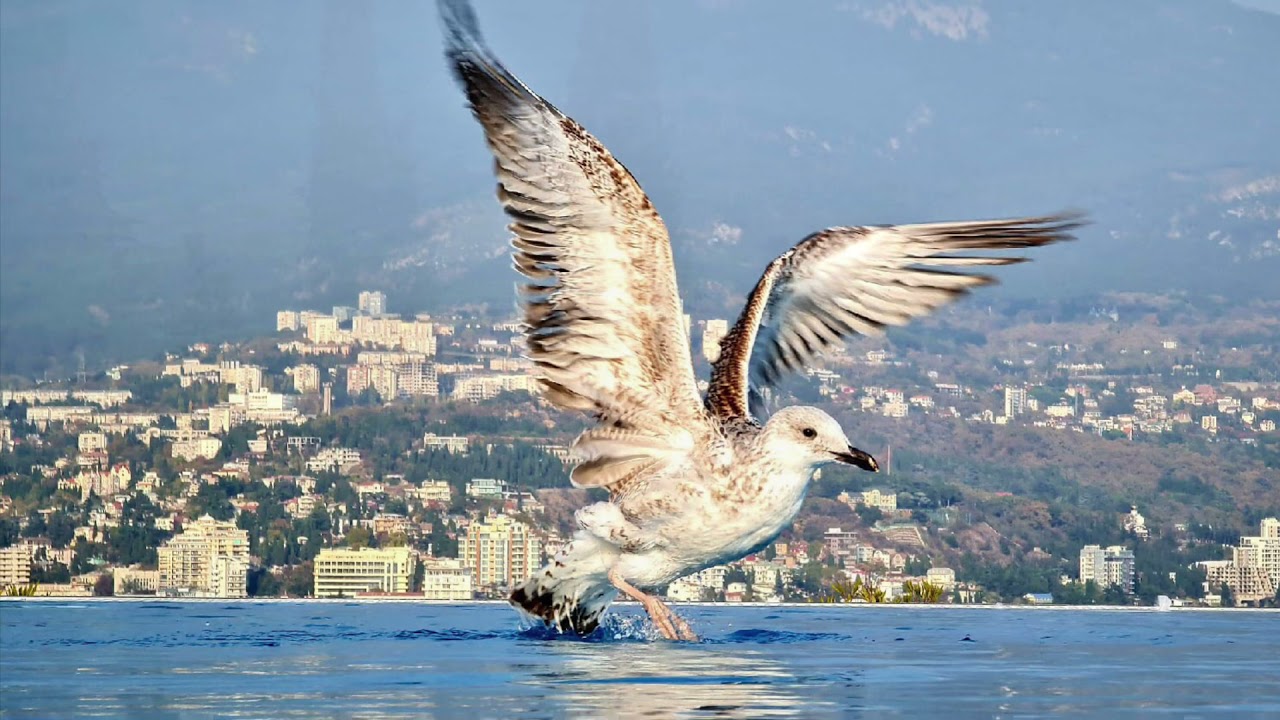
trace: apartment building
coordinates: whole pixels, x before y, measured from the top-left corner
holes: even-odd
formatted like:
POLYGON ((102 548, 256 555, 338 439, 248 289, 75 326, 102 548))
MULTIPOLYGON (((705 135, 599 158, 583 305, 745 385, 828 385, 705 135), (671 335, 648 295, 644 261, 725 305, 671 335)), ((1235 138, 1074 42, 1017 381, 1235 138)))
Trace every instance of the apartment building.
POLYGON ((314 596, 319 597, 352 597, 360 593, 372 592, 391 593, 410 593, 417 564, 417 554, 408 547, 393 547, 383 549, 363 548, 359 549, 341 548, 324 549, 314 559, 314 596))
POLYGON ((207 515, 184 527, 183 532, 173 537, 158 549, 159 571, 158 589, 161 594, 167 594, 233 598, 246 596, 247 571, 249 562, 249 541, 247 531, 237 528, 233 522, 215 520, 207 515))
POLYGON ((472 570, 464 565, 461 559, 447 558, 428 558, 423 560, 424 568, 422 589, 424 597, 429 600, 458 601, 470 600, 474 598, 474 587, 472 570))
POLYGON ((527 579, 541 565, 542 549, 541 540, 527 524, 501 514, 487 517, 483 520, 473 522, 468 526, 466 535, 461 540, 459 549, 460 561, 473 572, 475 586, 492 589, 506 589, 527 579))

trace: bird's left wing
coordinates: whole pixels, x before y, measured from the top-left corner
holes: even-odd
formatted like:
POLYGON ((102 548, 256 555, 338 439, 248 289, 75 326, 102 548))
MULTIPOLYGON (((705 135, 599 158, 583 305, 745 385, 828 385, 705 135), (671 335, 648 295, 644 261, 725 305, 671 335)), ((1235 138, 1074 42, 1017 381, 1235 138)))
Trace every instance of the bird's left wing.
POLYGON ((621 485, 652 466, 684 455, 708 421, 695 384, 667 229, 646 195, 626 168, 579 124, 536 94, 502 65, 483 42, 472 8, 463 0, 439 0, 446 37, 446 56, 464 89, 494 157, 499 197, 512 222, 515 267, 529 280, 522 291, 528 349, 543 396, 562 408, 590 411, 602 425, 581 435, 573 448, 583 461, 573 472, 574 483, 618 491, 621 485))
POLYGON ((983 221, 872 227, 835 227, 813 234, 771 263, 753 290, 739 319, 721 343, 721 354, 714 365, 706 402, 713 415, 726 419, 759 417, 759 390, 776 384, 786 371, 799 371, 820 353, 854 335, 880 334, 886 326, 902 325, 960 297, 972 288, 996 282, 991 276, 957 271, 967 267, 1004 265, 1026 261, 1024 257, 968 255, 973 251, 1026 249, 1072 238, 1071 231, 1082 223, 1079 214, 983 221))

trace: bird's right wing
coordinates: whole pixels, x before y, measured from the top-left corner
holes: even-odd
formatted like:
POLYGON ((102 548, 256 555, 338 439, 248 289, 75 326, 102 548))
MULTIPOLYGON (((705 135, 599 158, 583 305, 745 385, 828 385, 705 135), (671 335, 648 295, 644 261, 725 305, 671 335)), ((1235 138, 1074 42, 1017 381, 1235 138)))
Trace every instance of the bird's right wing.
POLYGON ((633 176, 599 141, 512 75, 484 44, 472 9, 464 0, 441 0, 439 5, 445 29, 448 61, 462 85, 495 159, 499 198, 512 221, 514 265, 529 280, 522 290, 528 349, 543 396, 561 408, 590 411, 603 425, 582 435, 574 447, 583 462, 572 474, 575 484, 611 488, 692 446, 693 434, 708 424, 696 387, 667 229, 633 176))

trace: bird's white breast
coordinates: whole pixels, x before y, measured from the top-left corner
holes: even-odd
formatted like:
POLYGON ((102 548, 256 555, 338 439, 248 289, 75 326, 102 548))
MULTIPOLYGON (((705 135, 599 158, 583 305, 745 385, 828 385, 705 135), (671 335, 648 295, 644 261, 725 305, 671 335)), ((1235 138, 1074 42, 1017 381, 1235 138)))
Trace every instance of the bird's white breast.
POLYGON ((703 569, 735 560, 762 547, 776 537, 794 518, 804 500, 811 473, 811 469, 783 468, 776 463, 740 463, 724 478, 708 478, 705 482, 691 481, 683 485, 691 491, 682 497, 681 511, 664 522, 661 532, 668 542, 665 546, 647 552, 624 556, 620 559, 623 575, 640 586, 653 588, 667 584, 675 579, 703 569))

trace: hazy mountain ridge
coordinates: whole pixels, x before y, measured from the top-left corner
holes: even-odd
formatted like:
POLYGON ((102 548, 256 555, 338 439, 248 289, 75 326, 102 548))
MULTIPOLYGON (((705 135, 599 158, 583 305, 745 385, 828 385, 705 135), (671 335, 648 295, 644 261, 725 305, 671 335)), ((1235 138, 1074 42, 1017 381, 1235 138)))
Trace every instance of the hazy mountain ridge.
MULTIPOLYGON (((1083 294, 1107 290, 1179 290, 1276 297, 1280 156, 1273 134, 1280 101, 1264 89, 1280 85, 1280 17, 1221 2, 1086 2, 1056 8, 1012 2, 838 2, 779 9, 759 1, 716 1, 690 6, 557 3, 543 9, 485 3, 479 10, 491 43, 515 71, 599 136, 635 173, 669 222, 689 310, 722 313, 775 253, 825 225, 936 220, 1087 208, 1097 221, 1076 244, 1048 250, 1004 276, 1007 293, 1083 294)), ((3 239, 0 332, 4 371, 34 371, 83 349, 90 357, 123 359, 195 339, 256 334, 269 325, 274 308, 349 304, 362 286, 388 289, 394 310, 409 312, 463 302, 512 303, 503 221, 492 196, 491 160, 445 69, 430 3, 373 6, 139 3, 121 12, 85 2, 13 2, 0 7, 0 235, 3 239)))

